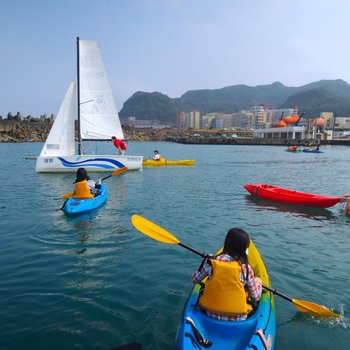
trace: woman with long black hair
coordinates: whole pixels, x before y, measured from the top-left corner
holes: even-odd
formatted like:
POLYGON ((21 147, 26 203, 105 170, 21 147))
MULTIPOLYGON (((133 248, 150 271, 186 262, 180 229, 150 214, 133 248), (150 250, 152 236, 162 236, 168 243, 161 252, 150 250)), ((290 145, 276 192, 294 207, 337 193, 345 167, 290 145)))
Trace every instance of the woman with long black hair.
POLYGON ((250 242, 249 235, 243 230, 239 228, 233 228, 228 231, 225 240, 223 250, 219 255, 205 259, 194 274, 192 278, 193 283, 200 283, 207 277, 205 282, 203 291, 199 299, 198 304, 209 316, 218 319, 230 321, 236 321, 245 320, 253 309, 254 305, 260 300, 262 289, 262 283, 259 277, 255 277, 253 269, 249 264, 247 255, 250 242))

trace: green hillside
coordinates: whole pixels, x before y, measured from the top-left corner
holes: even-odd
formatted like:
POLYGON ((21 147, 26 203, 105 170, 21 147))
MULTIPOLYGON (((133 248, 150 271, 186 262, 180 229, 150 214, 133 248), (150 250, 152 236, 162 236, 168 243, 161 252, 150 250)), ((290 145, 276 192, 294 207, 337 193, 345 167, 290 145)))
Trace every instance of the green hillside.
POLYGON ((296 93, 287 98, 287 100, 283 103, 281 107, 286 108, 296 105, 301 106, 301 110, 305 113, 306 116, 318 116, 322 112, 336 112, 338 116, 350 116, 350 99, 345 98, 335 94, 324 88, 315 88, 296 93))
POLYGON ((146 93, 148 92, 137 92, 125 102, 122 109, 119 114, 122 119, 128 116, 134 116, 138 119, 144 120, 149 119, 159 120, 163 123, 174 125, 176 124, 176 111, 184 111, 199 110, 201 114, 221 111, 225 113, 231 113, 246 110, 253 105, 259 105, 267 102, 271 108, 292 108, 298 105, 300 111, 305 113, 305 117, 313 117, 317 116, 324 111, 336 111, 338 116, 350 116, 350 85, 342 80, 323 80, 305 85, 300 87, 288 87, 279 82, 267 85, 262 85, 253 87, 245 85, 238 85, 226 87, 219 89, 207 90, 195 90, 189 91, 180 97, 172 99, 165 95, 158 92, 146 93))

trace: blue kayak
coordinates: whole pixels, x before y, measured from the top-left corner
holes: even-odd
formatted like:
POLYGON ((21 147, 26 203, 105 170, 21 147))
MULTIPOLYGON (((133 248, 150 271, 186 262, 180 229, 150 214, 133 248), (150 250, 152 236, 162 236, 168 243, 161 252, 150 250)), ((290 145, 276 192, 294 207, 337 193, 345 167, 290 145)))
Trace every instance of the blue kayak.
MULTIPOLYGON (((274 349, 276 334, 276 315, 273 293, 264 290, 257 308, 253 314, 243 321, 223 321, 208 317, 205 313, 199 306, 194 307, 197 303, 200 287, 197 283, 194 287, 185 305, 177 333, 176 340, 176 349, 203 349, 207 348, 211 350, 241 349, 254 350, 274 349)), ((263 285, 271 287, 269 277, 263 261, 258 251, 251 240, 249 248, 248 261, 255 271, 255 275, 261 278, 263 285)))
POLYGON ((309 153, 324 153, 324 152, 319 150, 313 149, 314 150, 303 149, 302 152, 309 153))
POLYGON ((67 200, 63 208, 64 212, 67 214, 76 214, 83 213, 89 211, 90 211, 99 207, 106 201, 107 197, 107 189, 104 183, 102 181, 101 188, 100 190, 95 189, 96 197, 92 198, 84 199, 78 199, 71 197, 67 200))

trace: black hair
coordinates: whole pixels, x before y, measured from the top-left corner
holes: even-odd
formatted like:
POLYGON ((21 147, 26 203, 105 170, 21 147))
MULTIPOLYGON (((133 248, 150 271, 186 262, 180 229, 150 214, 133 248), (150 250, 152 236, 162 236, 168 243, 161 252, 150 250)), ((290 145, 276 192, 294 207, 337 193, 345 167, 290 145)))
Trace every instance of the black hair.
POLYGON ((250 241, 249 235, 243 230, 239 228, 231 228, 227 233, 225 240, 223 249, 223 253, 229 255, 233 258, 242 262, 242 263, 246 263, 248 259, 247 258, 246 249, 249 247, 250 241))
POLYGON ((154 153, 156 152, 159 153, 158 150, 155 150, 154 153))
POLYGON ((90 177, 89 177, 85 168, 78 168, 77 173, 77 177, 74 183, 80 182, 84 180, 90 180, 90 177))

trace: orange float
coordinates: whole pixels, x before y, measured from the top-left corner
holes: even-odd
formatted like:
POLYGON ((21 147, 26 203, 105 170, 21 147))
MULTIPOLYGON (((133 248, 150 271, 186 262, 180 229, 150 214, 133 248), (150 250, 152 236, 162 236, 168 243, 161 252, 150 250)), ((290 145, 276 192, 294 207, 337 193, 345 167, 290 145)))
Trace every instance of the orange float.
POLYGON ((286 124, 293 124, 299 121, 299 115, 294 115, 292 116, 288 116, 282 119, 286 124))
POLYGON ((314 125, 319 126, 324 126, 325 122, 324 118, 321 117, 319 118, 314 119, 314 125))
POLYGON ((277 127, 285 127, 286 125, 286 123, 282 120, 281 120, 274 126, 277 127))

